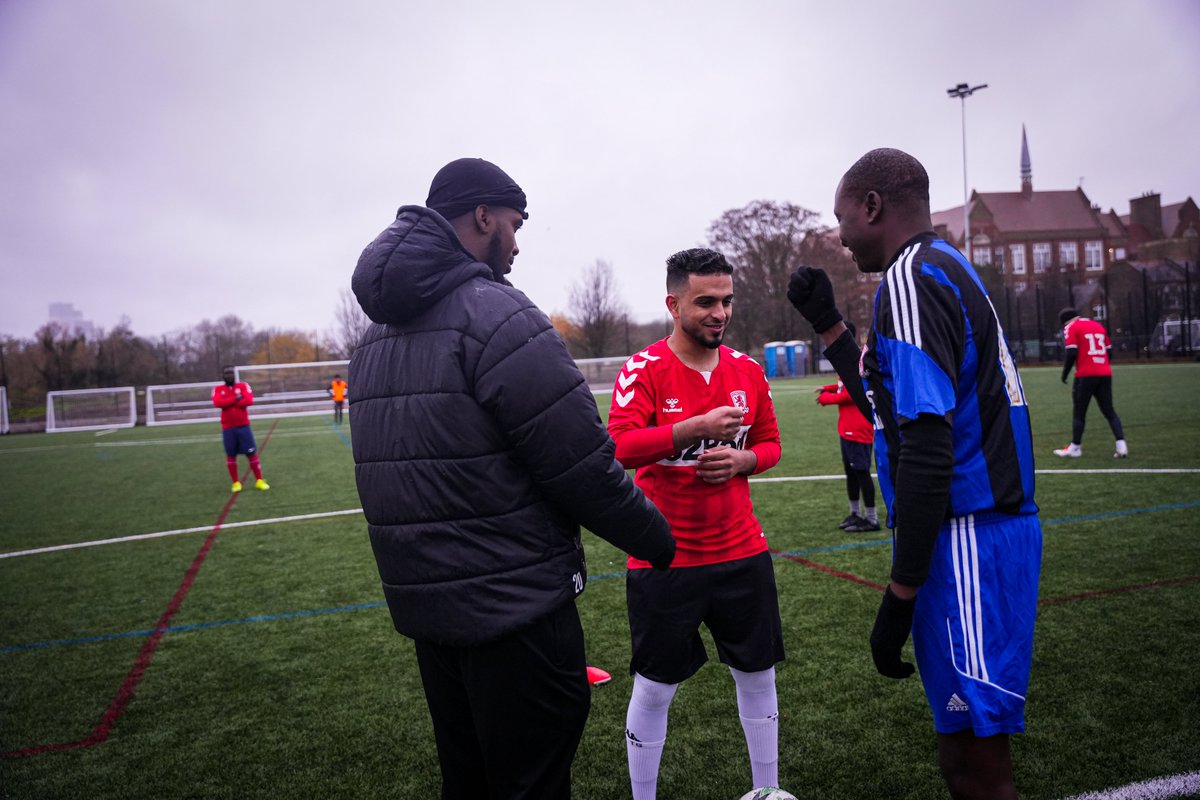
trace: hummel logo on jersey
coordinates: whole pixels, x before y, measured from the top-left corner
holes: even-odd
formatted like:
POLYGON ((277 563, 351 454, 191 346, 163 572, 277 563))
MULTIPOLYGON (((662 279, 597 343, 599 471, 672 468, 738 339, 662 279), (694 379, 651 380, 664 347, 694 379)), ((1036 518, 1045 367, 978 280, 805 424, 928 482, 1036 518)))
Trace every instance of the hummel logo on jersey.
POLYGON ((676 398, 667 398, 665 401, 667 407, 662 409, 662 413, 682 413, 683 409, 679 405, 680 401, 676 398))
POLYGON ((953 693, 947 704, 946 709, 953 712, 965 712, 969 710, 968 704, 959 697, 957 693, 953 693))

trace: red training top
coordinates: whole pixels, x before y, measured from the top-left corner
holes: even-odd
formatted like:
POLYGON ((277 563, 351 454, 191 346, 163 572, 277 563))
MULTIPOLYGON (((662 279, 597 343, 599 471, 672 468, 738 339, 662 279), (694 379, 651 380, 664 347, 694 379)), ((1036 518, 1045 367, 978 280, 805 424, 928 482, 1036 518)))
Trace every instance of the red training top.
POLYGON ((246 382, 237 382, 230 386, 223 383, 213 387, 212 401, 215 406, 221 409, 221 426, 225 429, 249 425, 249 416, 246 408, 254 403, 251 387, 246 382))
POLYGON ((818 395, 817 402, 822 405, 837 405, 839 411, 837 428, 840 437, 847 440, 871 445, 874 440, 874 432, 872 424, 863 415, 840 380, 836 383, 822 387, 822 392, 818 395))

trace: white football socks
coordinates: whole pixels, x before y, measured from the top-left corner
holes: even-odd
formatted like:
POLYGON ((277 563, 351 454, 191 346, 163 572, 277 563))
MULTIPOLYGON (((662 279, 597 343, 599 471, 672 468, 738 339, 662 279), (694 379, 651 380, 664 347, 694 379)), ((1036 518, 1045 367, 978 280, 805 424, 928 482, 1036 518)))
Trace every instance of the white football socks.
POLYGON ((627 712, 626 729, 627 756, 633 800, 655 800, 657 779, 666 736, 669 706, 679 684, 658 683, 635 672, 633 688, 627 712))
POLYGON ((743 672, 729 667, 735 683, 740 720, 745 736, 751 764, 753 787, 778 786, 778 705, 774 668, 752 673, 743 672))

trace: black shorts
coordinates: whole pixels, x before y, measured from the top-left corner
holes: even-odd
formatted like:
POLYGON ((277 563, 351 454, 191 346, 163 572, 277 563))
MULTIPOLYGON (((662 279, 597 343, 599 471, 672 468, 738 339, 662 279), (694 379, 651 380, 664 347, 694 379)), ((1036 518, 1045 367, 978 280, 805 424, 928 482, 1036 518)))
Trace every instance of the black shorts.
POLYGON ((844 438, 840 440, 843 463, 855 471, 870 471, 872 456, 872 444, 851 441, 844 438))
POLYGON ((748 558, 718 564, 666 570, 638 569, 628 571, 626 588, 633 651, 629 670, 661 683, 676 684, 691 677, 709 658, 699 632, 701 622, 710 630, 721 662, 743 672, 763 671, 784 659, 783 635, 771 554, 765 552, 748 558))
POLYGON ((256 454, 256 443, 251 429, 249 425, 223 429, 223 443, 227 457, 234 457, 239 454, 250 456, 256 454))

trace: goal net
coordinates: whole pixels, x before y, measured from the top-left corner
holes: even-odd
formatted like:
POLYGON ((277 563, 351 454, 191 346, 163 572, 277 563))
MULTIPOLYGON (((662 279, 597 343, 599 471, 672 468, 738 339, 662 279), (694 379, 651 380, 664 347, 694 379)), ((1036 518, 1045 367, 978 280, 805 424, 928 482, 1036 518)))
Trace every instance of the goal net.
POLYGON ((579 359, 575 362, 594 394, 603 394, 612 392, 616 378, 625 364, 631 356, 611 356, 598 358, 579 359))
MULTIPOLYGON (((298 416, 331 413, 332 409, 329 387, 334 374, 340 374, 344 380, 348 372, 348 360, 265 365, 235 366, 235 380, 248 383, 254 395, 254 404, 248 408, 251 418, 298 416)), ((189 423, 219 419, 221 411, 212 404, 212 389, 219 381, 212 382, 148 386, 146 392, 146 425, 151 426, 189 423)))
MULTIPOLYGON (((333 376, 339 373, 344 381, 347 377, 349 360, 287 364, 235 366, 236 380, 249 383, 254 395, 254 404, 248 408, 252 419, 260 418, 325 414, 332 413, 332 403, 328 389, 333 376)), ((212 389, 219 381, 197 383, 153 385, 147 387, 145 425, 152 426, 192 423, 219 419, 220 411, 211 402, 212 389)), ((595 394, 611 393, 617 376, 629 357, 625 356, 602 357, 575 361, 595 394)))
POLYGON ((146 426, 153 426, 191 423, 218 420, 220 410, 212 404, 212 391, 217 381, 209 382, 146 386, 146 426))
POLYGON ((134 387, 118 387, 114 388, 51 391, 46 396, 46 432, 78 431, 133 427, 137 421, 137 411, 134 387))

